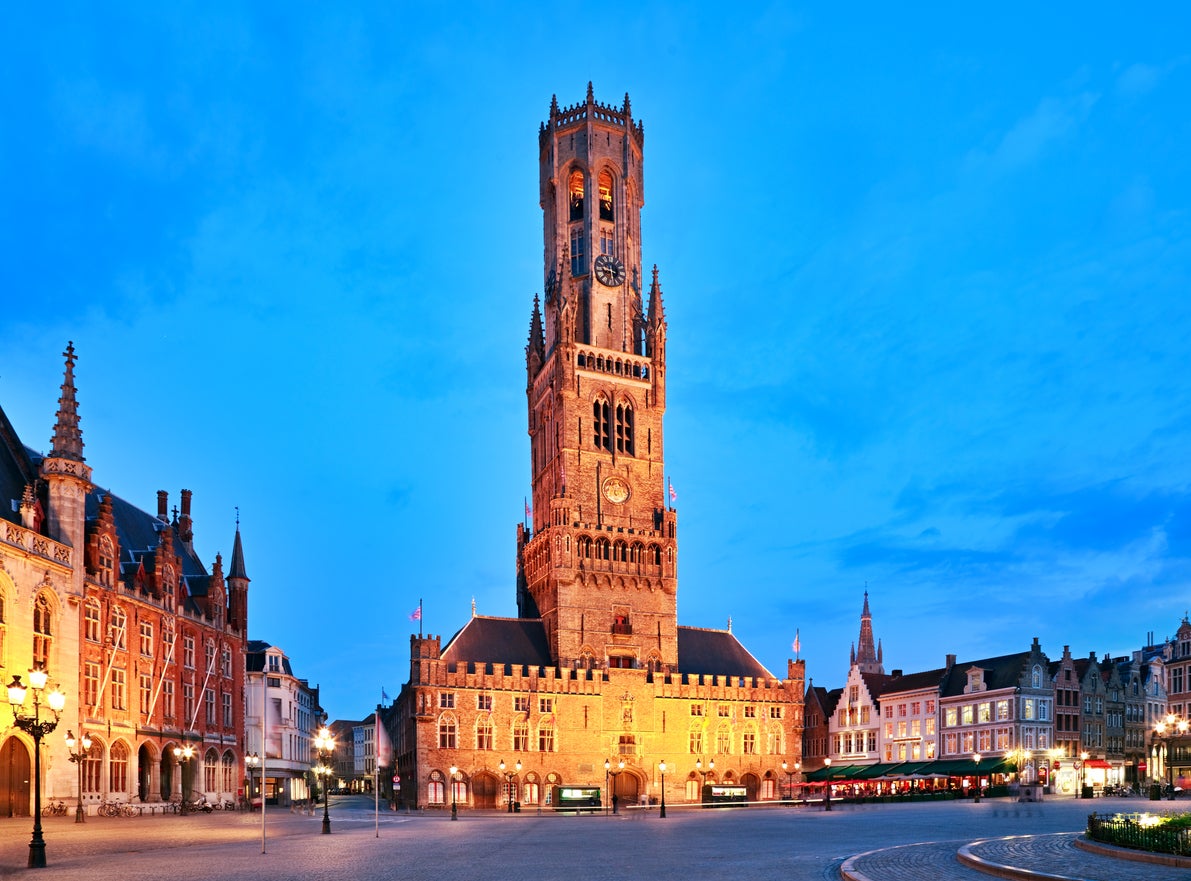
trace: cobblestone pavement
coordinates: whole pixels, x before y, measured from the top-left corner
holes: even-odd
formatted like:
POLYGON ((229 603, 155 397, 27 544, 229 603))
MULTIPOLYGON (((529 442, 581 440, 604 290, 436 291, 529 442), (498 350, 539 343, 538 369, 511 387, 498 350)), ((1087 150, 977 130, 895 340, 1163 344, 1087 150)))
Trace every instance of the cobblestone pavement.
MULTIPOLYGON (((50 881, 263 881, 301 877, 305 881, 379 881, 383 879, 490 881, 559 878, 576 881, 775 879, 840 880, 840 866, 855 853, 874 881, 990 878, 957 862, 956 851, 965 843, 989 838, 986 848, 1014 848, 991 840, 1037 833, 1061 843, 1061 834, 1082 831, 1088 810, 1070 799, 1032 808, 986 801, 838 807, 829 813, 815 807, 770 807, 712 811, 672 805, 665 820, 656 811, 624 812, 618 817, 460 812, 459 822, 450 822, 448 813, 396 814, 382 811, 377 831, 369 801, 348 799, 331 802, 332 835, 320 835, 321 816, 269 811, 265 852, 261 852, 260 815, 217 813, 186 817, 90 818, 77 826, 71 816, 44 819, 48 867, 32 875, 26 868, 31 819, 0 819, 0 878, 33 877, 50 881)), ((1146 881, 1165 881, 1164 867, 1113 862, 1115 873, 1088 878, 1132 879, 1144 870, 1146 881)), ((1051 864, 1089 858, 1065 851, 1047 857, 1051 864)))

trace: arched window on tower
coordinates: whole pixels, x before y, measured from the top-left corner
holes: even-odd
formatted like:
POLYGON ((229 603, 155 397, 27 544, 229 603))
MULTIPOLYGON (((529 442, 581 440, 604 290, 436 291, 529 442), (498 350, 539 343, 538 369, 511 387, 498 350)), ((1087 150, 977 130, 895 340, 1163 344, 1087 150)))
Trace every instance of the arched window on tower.
POLYGON ((593 440, 595 448, 611 451, 610 423, 610 407, 607 400, 602 397, 597 397, 593 404, 593 440))
POLYGON ((584 217, 584 192, 585 188, 584 175, 581 170, 575 169, 570 175, 568 184, 569 196, 569 221, 582 221, 584 217))
POLYGON ((618 404, 616 410, 616 439, 617 451, 631 456, 635 454, 634 435, 634 418, 631 406, 618 404))
POLYGON ((614 213, 612 189, 613 180, 611 174, 606 170, 600 172, 598 179, 599 197, 599 220, 614 221, 614 213))

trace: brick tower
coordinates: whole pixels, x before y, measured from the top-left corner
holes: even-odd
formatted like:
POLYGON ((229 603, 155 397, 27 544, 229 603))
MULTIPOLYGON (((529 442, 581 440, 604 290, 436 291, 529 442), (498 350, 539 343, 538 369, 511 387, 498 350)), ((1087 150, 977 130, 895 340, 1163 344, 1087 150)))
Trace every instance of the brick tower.
POLYGON ((643 197, 643 127, 632 119, 628 95, 620 108, 596 103, 589 83, 585 102, 561 109, 552 99, 549 119, 540 129, 540 199, 544 223, 544 302, 534 299, 527 349, 528 432, 531 438, 532 524, 518 526, 518 615, 542 620, 552 657, 559 666, 642 667, 677 670, 676 513, 668 505, 663 453, 666 324, 656 266, 644 293, 640 234, 643 197))

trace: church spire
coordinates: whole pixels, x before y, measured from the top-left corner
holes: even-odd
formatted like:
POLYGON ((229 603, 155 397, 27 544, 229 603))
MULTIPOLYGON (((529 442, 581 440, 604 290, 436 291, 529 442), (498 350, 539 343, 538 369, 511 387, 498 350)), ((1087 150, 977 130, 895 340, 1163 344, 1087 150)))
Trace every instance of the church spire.
POLYGON ((73 372, 75 358, 72 340, 63 354, 66 360, 64 380, 61 386, 61 393, 51 445, 50 457, 70 460, 84 462, 82 434, 79 425, 78 406, 73 372))
POLYGON ((860 668, 862 672, 879 673, 884 673, 882 654, 875 646, 867 589, 864 596, 858 647, 853 650, 852 657, 852 663, 860 668))

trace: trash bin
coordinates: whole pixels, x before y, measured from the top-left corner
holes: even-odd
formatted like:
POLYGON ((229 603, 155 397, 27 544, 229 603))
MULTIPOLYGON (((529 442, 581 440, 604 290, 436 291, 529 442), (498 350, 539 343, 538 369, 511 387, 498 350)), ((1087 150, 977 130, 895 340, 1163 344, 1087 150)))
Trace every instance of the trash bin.
POLYGON ((519 801, 515 801, 513 805, 513 809, 514 813, 520 813, 521 809, 521 804, 519 801))
POLYGON ((1151 784, 1149 788, 1149 800, 1161 800, 1161 786, 1158 784, 1151 784))
POLYGON ((1092 799, 1094 796, 1094 791, 1093 786, 1087 785, 1083 785, 1081 791, 1081 799, 1092 799))

